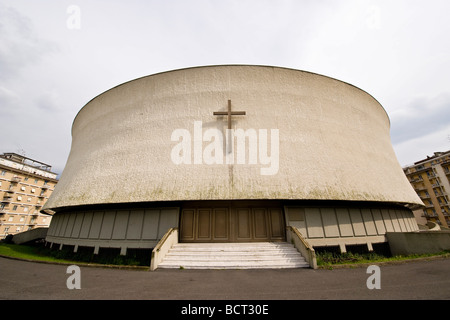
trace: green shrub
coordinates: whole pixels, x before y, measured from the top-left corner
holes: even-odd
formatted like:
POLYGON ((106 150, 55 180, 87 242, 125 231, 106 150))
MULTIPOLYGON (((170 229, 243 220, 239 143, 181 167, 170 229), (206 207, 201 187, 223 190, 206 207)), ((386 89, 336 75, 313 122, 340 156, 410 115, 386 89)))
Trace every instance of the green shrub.
POLYGON ((349 252, 343 253, 329 252, 325 251, 316 254, 317 260, 318 265, 344 264, 347 263, 362 263, 367 262, 374 261, 387 258, 384 256, 373 252, 365 253, 357 253, 349 252))

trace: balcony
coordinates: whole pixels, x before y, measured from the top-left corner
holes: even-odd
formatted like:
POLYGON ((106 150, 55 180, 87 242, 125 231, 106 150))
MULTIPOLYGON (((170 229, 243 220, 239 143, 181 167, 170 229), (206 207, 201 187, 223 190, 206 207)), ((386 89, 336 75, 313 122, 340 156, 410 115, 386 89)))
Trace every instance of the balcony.
POLYGON ((448 194, 445 192, 441 192, 443 191, 440 192, 436 194, 436 193, 435 191, 435 196, 438 197, 444 197, 448 194))
POLYGON ((0 201, 3 203, 10 203, 12 201, 12 197, 8 195, 4 195, 4 198, 0 201))
POLYGON ((427 172, 427 175, 429 179, 435 178, 436 176, 434 172, 427 172))
POLYGON ((44 185, 40 188, 43 190, 45 190, 49 189, 50 186, 48 185, 44 185))
POLYGON ((13 183, 19 183, 21 180, 21 178, 16 176, 12 178, 11 181, 13 183))

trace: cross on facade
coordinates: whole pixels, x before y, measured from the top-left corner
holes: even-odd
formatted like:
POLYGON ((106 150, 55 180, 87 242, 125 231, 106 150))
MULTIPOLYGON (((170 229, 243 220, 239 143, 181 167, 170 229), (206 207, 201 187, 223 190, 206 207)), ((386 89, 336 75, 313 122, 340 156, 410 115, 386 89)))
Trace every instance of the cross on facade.
POLYGON ((213 112, 213 115, 224 115, 228 116, 228 129, 231 129, 231 116, 234 115, 246 115, 246 112, 244 111, 236 111, 232 112, 231 109, 231 100, 228 100, 228 109, 227 111, 223 111, 213 112))

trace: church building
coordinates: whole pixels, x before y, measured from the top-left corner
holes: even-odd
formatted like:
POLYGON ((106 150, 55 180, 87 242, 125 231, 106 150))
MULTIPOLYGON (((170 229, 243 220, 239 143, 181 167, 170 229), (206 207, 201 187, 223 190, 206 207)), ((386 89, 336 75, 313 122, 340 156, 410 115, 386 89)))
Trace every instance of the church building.
POLYGON ((71 151, 59 182, 42 210, 53 215, 46 241, 54 245, 92 248, 96 253, 103 248, 120 248, 122 255, 130 248, 155 248, 170 230, 176 230, 176 242, 180 244, 233 246, 244 242, 249 249, 263 243, 280 244, 289 242, 293 231, 312 247, 334 246, 345 252, 347 246, 364 244, 370 251, 375 244, 387 242, 385 233, 389 231, 417 231, 418 227, 410 207, 423 204, 405 177, 392 147, 390 137, 390 120, 384 108, 368 93, 350 84, 325 76, 303 71, 279 67, 246 65, 220 65, 188 68, 154 74, 121 84, 95 97, 80 110, 73 122, 71 151))

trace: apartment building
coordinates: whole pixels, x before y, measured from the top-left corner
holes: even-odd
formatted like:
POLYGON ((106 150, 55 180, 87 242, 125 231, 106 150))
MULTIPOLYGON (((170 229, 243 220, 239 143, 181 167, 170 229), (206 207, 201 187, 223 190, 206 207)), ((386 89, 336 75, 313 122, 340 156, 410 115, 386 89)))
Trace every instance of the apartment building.
POLYGON ((429 156, 425 159, 416 162, 412 165, 402 168, 411 184, 425 205, 425 208, 421 209, 421 215, 428 221, 435 222, 442 226, 446 227, 450 227, 450 205, 449 201, 450 183, 450 150, 445 152, 435 152, 433 156, 429 156))
POLYGON ((4 238, 9 234, 15 234, 35 228, 40 227, 48 227, 51 220, 51 216, 39 212, 49 197, 58 181, 56 173, 51 172, 51 166, 15 153, 3 153, 0 158, 0 239, 4 238))

